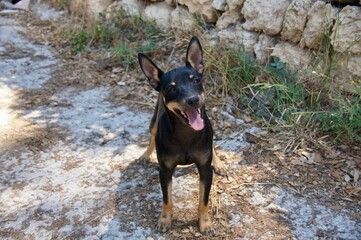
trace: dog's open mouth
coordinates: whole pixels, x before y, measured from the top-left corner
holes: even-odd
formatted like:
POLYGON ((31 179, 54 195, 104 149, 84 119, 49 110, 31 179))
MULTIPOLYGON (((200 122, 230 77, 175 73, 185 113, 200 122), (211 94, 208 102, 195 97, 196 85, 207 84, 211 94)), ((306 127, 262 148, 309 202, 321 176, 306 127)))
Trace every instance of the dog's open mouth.
POLYGON ((194 108, 196 109, 191 109, 184 111, 179 111, 180 115, 185 119, 194 130, 199 131, 203 129, 204 127, 204 121, 201 115, 201 109, 199 108, 194 108))

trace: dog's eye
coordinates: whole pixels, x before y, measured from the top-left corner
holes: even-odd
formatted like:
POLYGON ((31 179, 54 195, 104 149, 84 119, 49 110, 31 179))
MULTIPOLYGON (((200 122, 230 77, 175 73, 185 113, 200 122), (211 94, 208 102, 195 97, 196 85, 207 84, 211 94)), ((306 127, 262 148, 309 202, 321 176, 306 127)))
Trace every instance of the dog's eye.
POLYGON ((196 85, 200 84, 200 79, 196 78, 193 80, 194 85, 195 84, 196 85))
POLYGON ((176 89, 175 86, 171 85, 169 86, 168 86, 166 90, 168 93, 172 93, 175 92, 176 89))

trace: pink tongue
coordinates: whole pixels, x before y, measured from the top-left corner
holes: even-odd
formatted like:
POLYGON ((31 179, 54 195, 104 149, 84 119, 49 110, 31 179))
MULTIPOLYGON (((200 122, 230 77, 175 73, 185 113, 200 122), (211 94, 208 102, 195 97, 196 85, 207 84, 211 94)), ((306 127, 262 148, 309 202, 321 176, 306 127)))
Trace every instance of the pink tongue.
POLYGON ((186 116, 187 115, 189 122, 189 123, 194 130, 198 131, 203 129, 204 128, 204 124, 203 120, 197 110, 198 109, 193 109, 191 110, 185 111, 186 116))

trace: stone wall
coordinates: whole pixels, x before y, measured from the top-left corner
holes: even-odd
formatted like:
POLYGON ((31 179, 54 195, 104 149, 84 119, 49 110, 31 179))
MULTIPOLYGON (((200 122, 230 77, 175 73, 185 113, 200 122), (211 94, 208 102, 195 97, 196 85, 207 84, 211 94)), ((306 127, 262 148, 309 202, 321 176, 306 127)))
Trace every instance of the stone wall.
MULTIPOLYGON (((308 65, 312 58, 312 51, 323 51, 324 47, 322 39, 327 35, 333 48, 341 57, 337 66, 338 72, 334 73, 339 77, 344 78, 346 83, 358 82, 361 78, 361 1, 357 0, 332 1, 333 5, 329 1, 313 0, 125 0, 113 1, 110 5, 109 0, 88 0, 83 2, 88 2, 87 12, 96 11, 87 15, 96 16, 97 11, 102 11, 106 7, 99 7, 99 3, 105 3, 108 11, 115 8, 123 8, 129 15, 140 14, 151 20, 155 20, 159 27, 165 30, 181 28, 191 31, 196 25, 196 16, 201 18, 209 24, 215 27, 207 32, 211 39, 226 44, 231 47, 243 46, 254 58, 263 63, 267 62, 271 57, 279 57, 281 61, 286 62, 293 68, 301 69, 308 65)), ((345 89, 349 91, 355 90, 353 84, 345 84, 345 89)))

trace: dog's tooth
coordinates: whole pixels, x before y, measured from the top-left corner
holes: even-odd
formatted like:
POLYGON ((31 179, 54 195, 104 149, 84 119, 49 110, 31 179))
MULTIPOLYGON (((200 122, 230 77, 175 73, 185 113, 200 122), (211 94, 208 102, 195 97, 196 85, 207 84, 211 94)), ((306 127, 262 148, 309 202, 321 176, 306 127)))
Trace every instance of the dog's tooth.
POLYGON ((187 118, 186 114, 182 111, 181 112, 182 116, 186 118, 187 118))

